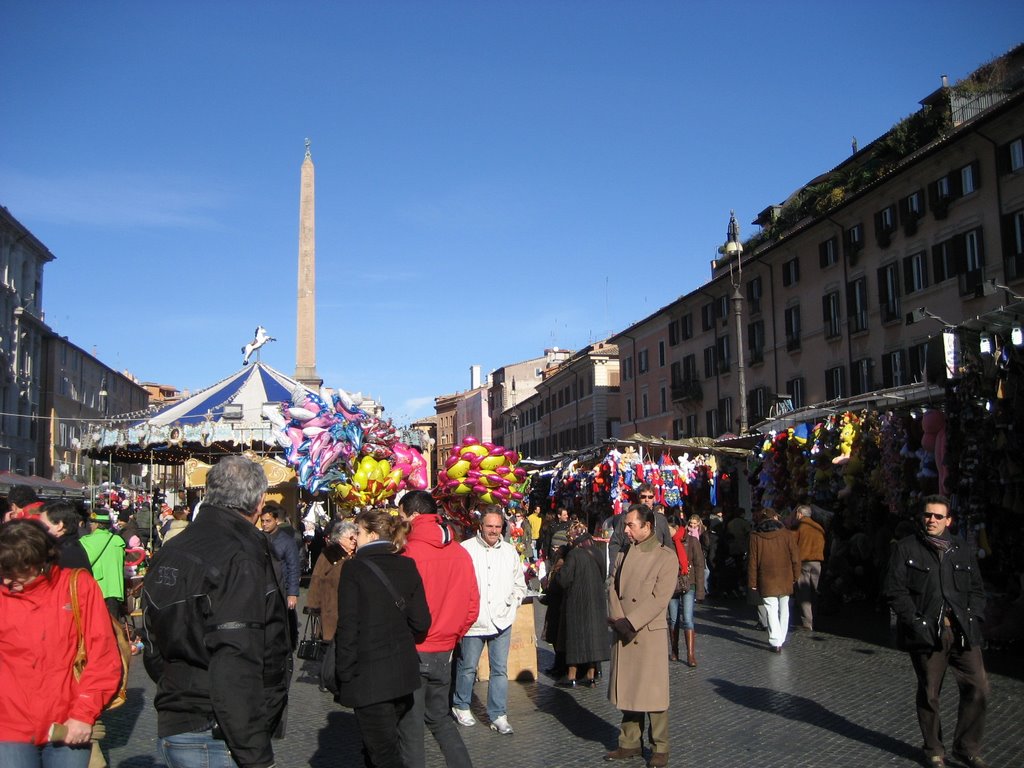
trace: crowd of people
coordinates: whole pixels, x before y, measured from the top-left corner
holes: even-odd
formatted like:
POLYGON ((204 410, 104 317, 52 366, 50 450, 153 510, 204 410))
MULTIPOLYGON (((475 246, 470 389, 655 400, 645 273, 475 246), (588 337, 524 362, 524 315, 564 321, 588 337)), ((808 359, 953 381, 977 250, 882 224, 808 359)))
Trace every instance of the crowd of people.
MULTIPOLYGON (((367 766, 424 768, 427 730, 450 766, 473 766, 459 729, 478 725, 470 706, 475 689, 484 701, 488 727, 502 737, 515 734, 508 712, 508 658, 517 611, 532 586, 546 607, 544 637, 555 652, 549 673, 564 688, 595 687, 608 665, 607 697, 622 713, 617 746, 603 757, 607 762, 646 756, 649 767, 669 765, 669 664, 697 667, 695 606, 710 595, 747 600, 765 633, 765 649, 781 655, 790 630, 814 632, 837 543, 827 524, 810 506, 753 513, 682 510, 657 504, 655 488, 642 482, 628 510, 612 518, 580 518, 565 508, 481 506, 473 530, 462 530, 442 514, 429 491, 409 491, 394 509, 368 509, 336 517, 318 535, 304 610, 321 652, 315 655, 320 688, 356 715, 367 766), (476 684, 483 650, 487 649, 486 696, 476 684)), ((139 526, 129 511, 84 510, 65 500, 40 502, 28 488, 12 488, 0 535, 0 712, 17 713, 0 724, 0 765, 49 767, 97 765, 103 714, 122 680, 117 627, 135 574, 124 553, 143 548, 151 553, 140 594, 145 668, 155 682, 159 748, 169 768, 187 768, 197 753, 210 765, 268 768, 274 765, 273 738, 282 736, 298 638, 302 546, 281 503, 266 500, 267 480, 258 464, 230 455, 210 469, 204 499, 193 513, 169 508, 150 526, 139 526), (70 592, 77 618, 64 610, 70 592)), ((888 560, 874 587, 897 621, 899 646, 909 652, 918 679, 917 710, 928 765, 946 765, 937 698, 947 666, 954 668, 962 703, 951 749, 961 763, 978 768, 988 765, 980 755, 988 686, 981 650, 984 592, 976 559, 962 539, 952 534, 949 502, 930 496, 914 521, 891 538, 888 560)))

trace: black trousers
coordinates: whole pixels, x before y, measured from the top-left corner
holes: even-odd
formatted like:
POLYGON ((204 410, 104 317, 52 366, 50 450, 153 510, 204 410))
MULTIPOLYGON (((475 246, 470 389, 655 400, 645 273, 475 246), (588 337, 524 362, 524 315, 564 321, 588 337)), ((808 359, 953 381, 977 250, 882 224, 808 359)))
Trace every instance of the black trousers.
POLYGON ((918 681, 916 701, 917 714, 924 742, 924 751, 927 756, 945 755, 940 717, 940 693, 947 668, 952 666, 959 690, 959 703, 957 724, 953 744, 953 749, 972 755, 980 754, 989 689, 989 684, 980 648, 963 649, 952 630, 947 626, 943 633, 941 650, 927 652, 911 652, 911 658, 918 681))
POLYGON ((359 724, 364 747, 364 755, 367 768, 404 768, 399 747, 399 722, 413 709, 413 697, 411 693, 402 697, 369 705, 353 708, 359 724))

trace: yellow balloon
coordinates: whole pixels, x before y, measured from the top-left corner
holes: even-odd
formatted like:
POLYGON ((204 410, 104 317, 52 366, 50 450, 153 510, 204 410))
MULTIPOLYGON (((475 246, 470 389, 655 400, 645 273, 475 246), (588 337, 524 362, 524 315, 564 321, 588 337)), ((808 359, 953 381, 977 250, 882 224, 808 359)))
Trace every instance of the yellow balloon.
POLYGON ((488 491, 480 495, 481 500, 488 504, 496 502, 490 491, 488 491))
POLYGON ((447 470, 448 477, 454 479, 464 477, 469 470, 471 466, 470 462, 467 460, 460 460, 447 470))
POLYGON ((368 474, 361 465, 359 469, 353 475, 353 485, 360 489, 366 489, 369 479, 368 474))
POLYGON ((472 487, 464 483, 460 483, 454 489, 453 493, 457 495, 467 495, 472 492, 472 487))
POLYGON ((481 469, 486 470, 494 470, 504 465, 506 461, 506 457, 503 455, 499 456, 489 456, 481 460, 480 465, 481 469))
POLYGON ((461 454, 470 453, 483 457, 488 455, 489 451, 484 446, 477 444, 465 446, 461 449, 461 454))

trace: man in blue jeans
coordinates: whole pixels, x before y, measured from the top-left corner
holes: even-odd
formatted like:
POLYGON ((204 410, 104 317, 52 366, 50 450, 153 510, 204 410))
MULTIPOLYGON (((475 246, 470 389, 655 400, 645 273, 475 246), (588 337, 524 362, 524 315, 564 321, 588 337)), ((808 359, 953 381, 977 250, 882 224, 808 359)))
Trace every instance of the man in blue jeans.
POLYGON ((421 686, 413 692, 412 711, 399 722, 400 750, 405 768, 425 768, 424 725, 432 732, 449 768, 472 768, 470 757, 456 725, 448 715, 451 680, 451 660, 455 646, 477 618, 479 610, 479 595, 473 564, 469 554, 454 538, 451 528, 438 517, 436 503, 429 492, 414 489, 403 496, 399 504, 399 516, 409 522, 410 530, 403 554, 415 562, 421 577, 431 617, 431 626, 424 640, 416 646, 420 662, 421 686))
POLYGON ((273 568, 267 538, 254 526, 262 510, 268 482, 261 466, 240 455, 225 456, 209 471, 202 514, 159 550, 146 574, 142 599, 146 639, 144 661, 148 674, 156 683, 157 736, 164 761, 169 768, 273 768, 275 761, 271 739, 281 722, 287 699, 291 662, 286 601, 273 568))
POLYGON ((514 546, 501 538, 504 518, 500 505, 493 504, 483 507, 479 531, 476 536, 462 543, 472 558, 480 599, 479 616, 460 643, 461 654, 456 676, 452 713, 459 724, 467 727, 477 724, 469 709, 478 662, 486 643, 489 659, 489 676, 487 710, 491 729, 505 735, 514 733, 507 720, 507 662, 513 625, 517 609, 526 593, 526 587, 522 564, 514 546))

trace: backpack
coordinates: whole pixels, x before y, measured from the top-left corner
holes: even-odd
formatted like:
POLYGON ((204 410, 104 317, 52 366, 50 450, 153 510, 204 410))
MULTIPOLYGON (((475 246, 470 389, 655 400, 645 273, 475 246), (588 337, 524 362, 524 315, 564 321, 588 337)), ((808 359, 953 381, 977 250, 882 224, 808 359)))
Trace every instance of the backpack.
MULTIPOLYGON (((121 679, 118 690, 104 708, 108 710, 117 708, 125 704, 127 697, 127 689, 129 665, 131 657, 131 646, 123 627, 115 618, 109 617, 120 655, 122 668, 121 679)), ((78 641, 78 647, 72 666, 72 670, 76 681, 80 679, 87 662, 87 654, 78 598, 78 575, 86 569, 72 569, 70 580, 71 605, 78 641)))

